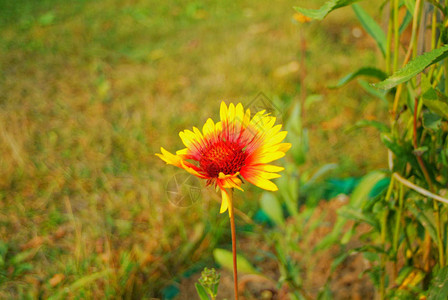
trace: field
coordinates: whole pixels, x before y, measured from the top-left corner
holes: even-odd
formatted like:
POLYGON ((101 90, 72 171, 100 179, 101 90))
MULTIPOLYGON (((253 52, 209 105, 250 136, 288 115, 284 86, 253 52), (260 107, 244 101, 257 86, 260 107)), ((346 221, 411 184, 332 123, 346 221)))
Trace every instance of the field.
MULTIPOLYGON (((242 1, 234 2, 192 1, 140 1, 136 0, 8 1, 2 0, 0 7, 0 298, 38 299, 169 298, 189 288, 179 284, 183 278, 215 265, 212 253, 215 247, 230 249, 230 236, 226 214, 219 214, 220 196, 211 188, 203 188, 191 203, 184 199, 175 204, 168 192, 181 170, 168 166, 155 156, 161 146, 172 151, 182 147, 178 132, 193 126, 199 127, 210 117, 217 120, 221 101, 253 105, 261 100, 275 106, 274 114, 281 120, 286 120, 291 107, 304 96, 309 98, 301 125, 308 130, 309 146, 304 163, 297 167, 289 155, 281 162, 308 178, 323 166, 332 163, 337 165, 324 177, 341 181, 362 176, 369 171, 387 167, 386 149, 380 143, 378 132, 371 128, 353 130, 353 124, 362 119, 378 120, 387 119, 387 105, 368 94, 354 82, 341 89, 330 89, 339 79, 363 65, 375 65, 382 61, 374 42, 360 26, 351 8, 344 8, 334 12, 323 21, 302 24, 294 20, 294 5, 311 6, 305 1, 242 1)), ((272 250, 271 245, 259 233, 259 225, 254 229, 243 216, 236 219, 242 254, 256 253, 256 249, 272 250)), ((236 193, 236 206, 250 221, 259 210, 260 190, 246 184, 246 193, 236 193)), ((257 267, 278 277, 275 267, 260 262, 257 267)), ((381 15, 374 10, 373 16, 381 22, 381 15)))

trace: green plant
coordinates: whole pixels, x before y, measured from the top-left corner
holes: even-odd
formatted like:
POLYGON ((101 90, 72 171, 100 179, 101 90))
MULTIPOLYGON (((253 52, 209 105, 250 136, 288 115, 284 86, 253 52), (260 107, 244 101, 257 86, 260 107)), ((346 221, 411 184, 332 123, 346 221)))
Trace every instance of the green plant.
MULTIPOLYGON (((336 86, 341 86, 361 75, 373 77, 381 81, 370 85, 379 91, 370 93, 381 100, 387 100, 390 116, 389 124, 365 121, 363 125, 371 125, 380 130, 382 143, 388 148, 388 160, 389 170, 382 173, 389 178, 389 186, 379 195, 370 199, 366 197, 354 207, 350 204, 339 211, 341 218, 354 220, 358 224, 368 224, 371 229, 364 237, 364 245, 354 250, 365 254, 372 266, 368 271, 381 299, 415 297, 422 296, 446 298, 448 294, 446 281, 441 279, 446 269, 447 262, 447 230, 448 226, 446 188, 448 181, 448 98, 447 94, 448 84, 447 39, 448 1, 385 1, 382 7, 389 16, 386 33, 361 6, 349 0, 334 0, 326 2, 319 10, 296 8, 298 12, 314 19, 322 19, 333 10, 350 5, 365 30, 376 42, 385 66, 383 71, 376 67, 365 67, 344 77, 336 86), (405 33, 410 31, 410 38, 405 40, 405 33)), ((348 231, 342 240, 346 241, 352 236, 348 231)), ((341 233, 332 232, 337 236, 341 233)))
POLYGON ((201 300, 215 300, 217 295, 220 278, 220 276, 214 268, 208 269, 209 268, 204 268, 198 281, 200 282, 195 284, 196 290, 201 300))

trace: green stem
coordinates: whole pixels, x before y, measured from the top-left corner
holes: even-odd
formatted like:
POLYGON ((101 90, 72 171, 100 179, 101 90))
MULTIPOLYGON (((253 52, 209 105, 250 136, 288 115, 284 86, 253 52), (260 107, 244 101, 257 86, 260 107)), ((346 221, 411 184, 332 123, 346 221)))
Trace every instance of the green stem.
MULTIPOLYGON (((444 249, 442 241, 442 228, 440 218, 440 211, 439 204, 435 201, 433 201, 434 216, 435 218, 436 226, 437 242, 437 246, 439 254, 439 262, 441 267, 443 267, 445 263, 444 254, 444 249)), ((413 143, 414 149, 418 149, 417 136, 417 124, 418 116, 421 106, 416 96, 414 103, 414 110, 413 143)), ((430 191, 434 194, 434 187, 424 162, 421 156, 417 155, 416 157, 419 164, 421 170, 428 185, 430 191)))
POLYGON ((394 271, 395 275, 394 273, 395 279, 397 276, 397 258, 399 239, 400 227, 403 209, 404 203, 404 195, 403 186, 404 185, 400 184, 399 195, 399 203, 396 220, 395 225, 393 240, 393 251, 395 258, 394 271))
POLYGON ((385 252, 386 254, 386 245, 387 225, 387 221, 388 213, 387 208, 383 213, 381 221, 381 242, 383 247, 384 253, 381 254, 380 261, 381 274, 380 277, 380 299, 383 300, 385 299, 386 280, 386 260, 387 258, 385 252))
MULTIPOLYGON (((434 8, 432 16, 431 29, 431 49, 435 49, 436 45, 436 40, 437 26, 436 28, 437 22, 437 9, 434 8)), ((436 65, 437 64, 433 64, 430 68, 429 74, 428 76, 429 80, 431 80, 433 72, 434 72, 436 65)))
MULTIPOLYGON (((412 25, 412 30, 410 42, 402 65, 404 67, 410 59, 412 52, 416 49, 417 37, 417 30, 419 25, 418 18, 419 14, 421 14, 420 5, 421 7, 421 0, 417 0, 415 6, 413 14, 414 14, 412 25)), ((399 101, 403 87, 403 84, 399 84, 397 88, 394 99, 392 113, 392 132, 394 128, 395 130, 396 116, 399 101)), ((397 57, 398 60, 398 49, 396 49, 397 57)), ((392 34, 390 31, 388 34, 392 34)))
MULTIPOLYGON (((386 273, 385 269, 386 259, 386 254, 382 253, 380 257, 380 266, 381 270, 380 281, 380 298, 381 300, 385 299, 385 279, 386 273)), ((389 212, 385 211, 382 216, 381 223, 381 230, 380 234, 381 238, 381 243, 385 253, 386 251, 386 246, 387 224, 387 219, 388 213, 389 212)), ((395 181, 394 177, 392 175, 389 185, 387 192, 386 191, 385 202, 387 203, 390 201, 395 181)))
POLYGON ((399 0, 394 0, 393 11, 393 18, 394 38, 394 50, 393 65, 393 69, 394 73, 397 70, 398 66, 399 46, 400 41, 399 38, 400 38, 399 33, 399 25, 400 27, 398 15, 399 11, 399 0))
POLYGON ((401 218, 403 210, 404 200, 404 195, 403 186, 404 185, 400 184, 399 195, 399 205, 398 209, 396 222, 395 227, 394 238, 394 242, 393 246, 394 252, 397 252, 398 249, 399 233, 401 221, 401 218))
MULTIPOLYGON (((391 51, 392 35, 393 31, 392 22, 392 13, 390 13, 389 19, 387 32, 386 51, 385 57, 386 71, 387 74, 390 74, 391 56, 391 51)), ((392 11, 392 1, 394 0, 391 0, 389 6, 392 11)))

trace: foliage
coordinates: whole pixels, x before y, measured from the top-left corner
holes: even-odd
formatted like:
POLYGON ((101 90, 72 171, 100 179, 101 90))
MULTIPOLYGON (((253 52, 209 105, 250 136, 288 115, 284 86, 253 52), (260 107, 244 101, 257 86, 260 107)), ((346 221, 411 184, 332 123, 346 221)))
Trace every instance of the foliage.
POLYGON ((214 268, 210 269, 204 268, 198 281, 195 285, 198 295, 201 300, 207 300, 211 299, 212 300, 216 299, 220 279, 220 275, 216 271, 214 268))
MULTIPOLYGON (((360 101, 365 91, 353 89, 345 94, 320 92, 331 82, 336 82, 342 71, 365 60, 367 65, 377 67, 374 55, 367 51, 362 58, 347 62, 346 53, 352 54, 361 45, 345 32, 353 25, 353 16, 344 16, 343 30, 329 22, 324 33, 313 22, 303 31, 313 35, 307 41, 307 66, 321 66, 307 73, 306 85, 297 84, 297 31, 291 24, 291 1, 188 2, 122 1, 111 0, 97 1, 18 0, 3 2, 0 11, 0 85, 2 89, 0 96, 0 236, 0 298, 38 299, 50 297, 64 299, 174 297, 182 279, 212 263, 212 249, 224 246, 229 237, 222 220, 215 217, 219 206, 214 201, 213 191, 205 192, 200 200, 186 207, 174 205, 167 200, 165 187, 172 177, 153 156, 161 144, 174 143, 172 137, 185 126, 207 118, 209 108, 222 100, 237 99, 249 103, 261 89, 286 113, 290 119, 291 138, 295 145, 294 158, 288 160, 288 175, 278 179, 281 196, 276 199, 283 212, 284 227, 274 228, 267 241, 275 241, 282 282, 300 286, 297 275, 304 267, 297 258, 301 229, 325 189, 325 176, 334 171, 354 175, 382 164, 379 143, 366 147, 366 131, 352 131, 348 134, 340 134, 351 119, 343 109, 348 109, 358 116, 366 107, 377 111, 374 102, 360 101), (308 105, 306 126, 300 126, 300 107, 291 98, 303 89, 316 94, 305 98, 308 105), (329 118, 344 119, 343 125, 322 129, 329 118), (306 202, 310 210, 298 209, 306 202)), ((437 130, 443 123, 444 106, 439 100, 440 87, 429 90, 424 100, 436 112, 423 115, 425 129, 437 130)), ((251 215, 256 208, 255 193, 246 199, 238 199, 237 206, 251 215)), ((365 84, 363 88, 370 94, 385 98, 384 93, 365 84)), ((422 220, 430 218, 415 207, 415 216, 422 220)))
MULTIPOLYGON (((368 272, 377 289, 381 299, 402 299, 424 297, 441 299, 446 297, 447 233, 447 199, 442 195, 446 195, 448 160, 447 144, 448 130, 447 114, 448 64, 445 59, 447 52, 445 24, 447 20, 448 3, 432 1, 386 1, 390 15, 387 33, 382 32, 381 28, 370 15, 357 4, 353 4, 353 8, 361 24, 376 42, 385 59, 385 70, 362 68, 349 74, 338 83, 337 88, 358 75, 388 74, 387 78, 376 77, 382 81, 371 84, 375 88, 388 90, 387 98, 391 115, 389 124, 364 122, 364 125, 371 125, 381 130, 381 138, 389 153, 389 170, 382 174, 389 177, 388 187, 377 196, 369 200, 364 194, 356 208, 350 204, 339 211, 340 218, 353 221, 357 224, 367 224, 371 229, 364 237, 364 245, 356 250, 370 257, 371 268, 368 272), (405 53, 400 52, 404 35, 409 30, 411 34, 410 39, 404 43, 405 53), (431 46, 423 54, 420 50, 425 43, 431 46), (425 20, 430 20, 430 29, 425 31, 425 20), (398 67, 401 58, 402 68, 398 67)), ((353 235, 348 230, 340 243, 337 232, 328 244, 344 243, 353 235)), ((326 10, 331 0, 317 11, 326 10)), ((310 13, 306 15, 319 19, 325 15, 316 16, 310 13)), ((298 9, 306 14, 309 10, 298 9)))

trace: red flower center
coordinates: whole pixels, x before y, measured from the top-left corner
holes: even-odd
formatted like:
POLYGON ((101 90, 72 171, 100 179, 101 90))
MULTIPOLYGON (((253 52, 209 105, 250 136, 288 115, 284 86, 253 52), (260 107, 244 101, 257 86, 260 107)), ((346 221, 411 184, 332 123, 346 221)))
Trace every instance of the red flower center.
POLYGON ((210 145, 209 145, 203 150, 201 154, 201 158, 199 162, 201 168, 206 172, 209 177, 214 178, 218 178, 220 171, 226 175, 230 175, 240 171, 245 164, 245 160, 247 156, 242 147, 236 143, 231 143, 223 141, 219 141, 215 143, 210 145))

